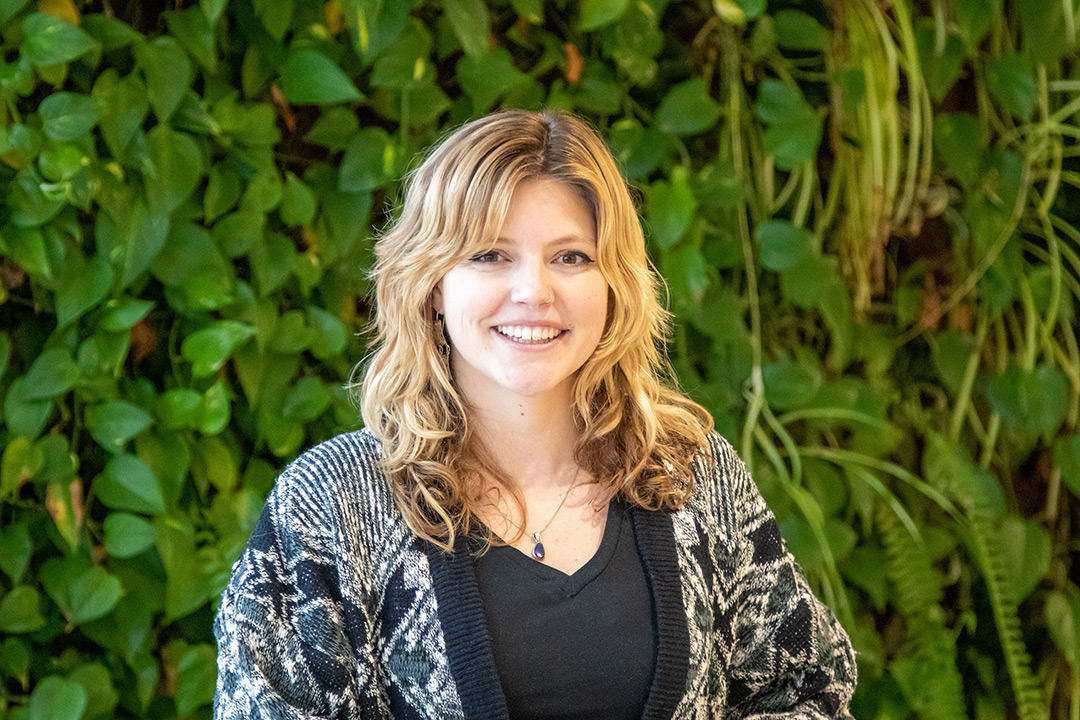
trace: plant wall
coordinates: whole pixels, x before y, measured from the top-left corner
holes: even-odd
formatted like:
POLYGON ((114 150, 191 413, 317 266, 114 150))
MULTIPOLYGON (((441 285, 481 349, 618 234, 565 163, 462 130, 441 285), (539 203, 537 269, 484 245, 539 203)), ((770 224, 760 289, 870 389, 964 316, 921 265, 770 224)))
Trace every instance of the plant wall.
POLYGON ((1080 590, 1074 561, 1080 542, 1080 353, 1076 329, 1080 282, 1080 51, 1076 0, 556 0, 101 0, 0 0, 0 719, 209 718, 214 679, 213 607, 280 468, 305 447, 360 424, 344 384, 364 354, 372 235, 391 217, 404 171, 449 127, 501 106, 566 108, 587 117, 605 136, 638 194, 654 260, 664 276, 676 322, 669 348, 678 382, 708 408, 747 461, 818 593, 836 610, 859 651, 860 684, 852 707, 859 718, 1080 718, 1080 590))

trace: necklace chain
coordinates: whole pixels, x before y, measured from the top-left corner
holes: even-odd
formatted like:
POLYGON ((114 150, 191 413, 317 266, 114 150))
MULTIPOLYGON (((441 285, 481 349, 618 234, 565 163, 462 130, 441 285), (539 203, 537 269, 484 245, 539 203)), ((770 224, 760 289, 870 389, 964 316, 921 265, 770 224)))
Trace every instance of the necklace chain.
POLYGON ((538 531, 531 533, 534 544, 532 555, 538 560, 543 560, 546 554, 544 546, 541 539, 541 534, 547 530, 563 507, 570 493, 576 486, 577 479, 580 472, 580 466, 578 466, 570 484, 563 496, 558 506, 544 527, 538 531))

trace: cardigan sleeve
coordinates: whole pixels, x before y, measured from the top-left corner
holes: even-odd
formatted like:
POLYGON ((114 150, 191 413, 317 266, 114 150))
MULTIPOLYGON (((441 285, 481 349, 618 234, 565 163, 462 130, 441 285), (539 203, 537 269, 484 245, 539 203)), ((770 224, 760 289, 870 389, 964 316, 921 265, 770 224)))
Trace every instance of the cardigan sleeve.
POLYGON ((346 636, 333 553, 333 524, 315 487, 286 471, 272 492, 246 549, 234 566, 232 579, 226 590, 214 626, 219 649, 217 689, 214 701, 214 720, 313 720, 317 718, 360 718, 356 705, 356 660, 346 636))
POLYGON ((850 718, 848 705, 856 683, 856 665, 849 638, 831 611, 814 596, 804 576, 781 537, 776 521, 733 448, 725 442, 716 449, 730 503, 728 512, 736 551, 732 625, 733 643, 729 672, 728 703, 729 717, 759 720, 817 720, 827 718, 850 718))

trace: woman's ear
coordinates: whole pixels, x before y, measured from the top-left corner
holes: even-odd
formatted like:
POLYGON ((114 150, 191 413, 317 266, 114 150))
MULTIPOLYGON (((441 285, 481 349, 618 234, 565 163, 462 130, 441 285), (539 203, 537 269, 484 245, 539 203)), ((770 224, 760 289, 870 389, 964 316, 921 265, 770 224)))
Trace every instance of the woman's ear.
POLYGON ((441 290, 441 280, 434 288, 430 294, 429 301, 433 309, 440 314, 444 314, 443 307, 443 302, 441 290))

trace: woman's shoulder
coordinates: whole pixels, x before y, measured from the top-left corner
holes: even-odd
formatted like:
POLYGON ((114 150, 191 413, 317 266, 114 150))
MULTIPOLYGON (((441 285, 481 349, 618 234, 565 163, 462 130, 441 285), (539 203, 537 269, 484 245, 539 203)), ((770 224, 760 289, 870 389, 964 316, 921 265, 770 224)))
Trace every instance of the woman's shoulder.
POLYGON ((362 429, 337 435, 310 448, 288 464, 279 476, 271 497, 278 505, 301 505, 309 519, 315 519, 328 512, 334 512, 342 508, 373 510, 390 502, 389 487, 382 469, 381 443, 368 429, 362 429))
POLYGON ((731 521, 732 515, 738 512, 740 502, 757 494, 743 461, 730 442, 716 431, 711 431, 693 464, 693 477, 694 487, 686 507, 692 511, 705 515, 710 522, 726 523, 731 521))

